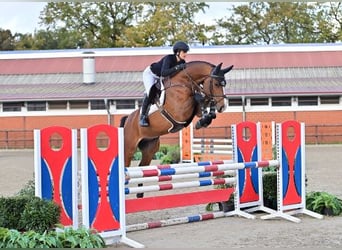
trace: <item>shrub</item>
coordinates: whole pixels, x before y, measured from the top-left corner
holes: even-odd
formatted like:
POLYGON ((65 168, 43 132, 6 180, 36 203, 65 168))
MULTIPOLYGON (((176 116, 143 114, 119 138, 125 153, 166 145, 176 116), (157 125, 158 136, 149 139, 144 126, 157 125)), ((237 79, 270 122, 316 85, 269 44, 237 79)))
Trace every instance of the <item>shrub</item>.
POLYGON ((21 197, 1 197, 0 200, 0 227, 2 227, 14 229, 19 229, 19 223, 21 215, 26 204, 32 198, 28 197, 24 197, 19 196, 21 197))
POLYGON ((169 149, 170 146, 166 145, 160 145, 159 149, 159 153, 160 152, 164 155, 166 155, 168 153, 169 149))
POLYGON ((19 224, 19 228, 26 231, 30 230, 34 230, 34 231, 43 233, 44 231, 49 230, 55 227, 58 222, 59 224, 60 218, 60 214, 61 210, 59 206, 52 201, 48 200, 44 200, 37 197, 34 197, 26 203, 20 218, 19 224))
POLYGON ((40 233, 33 231, 29 231, 21 233, 17 230, 4 228, 0 228, 0 248, 105 248, 106 246, 104 241, 102 237, 98 234, 84 228, 79 229, 75 230, 71 228, 66 228, 62 230, 56 231, 51 231, 40 233))
POLYGON ((327 192, 322 192, 315 191, 308 193, 306 196, 306 208, 310 210, 321 214, 334 216, 339 215, 342 213, 342 200, 335 196, 327 192))
POLYGON ((39 232, 43 232, 52 228, 59 222, 60 216, 60 207, 52 201, 44 200, 37 197, 21 196, 17 196, 15 197, 4 197, 0 198, 0 227, 2 227, 24 231, 34 230, 39 232))
POLYGON ((164 155, 161 159, 161 164, 166 164, 179 163, 180 161, 180 150, 179 146, 168 146, 166 155, 164 155))
POLYGON ((139 150, 135 152, 133 156, 133 160, 141 160, 142 156, 141 150, 140 152, 139 150))
MULTIPOLYGON (((161 164, 165 164, 178 163, 180 162, 180 149, 178 145, 177 146, 173 145, 160 145, 160 147, 153 157, 153 159, 158 160, 160 160, 161 164)), ((142 154, 140 150, 138 149, 135 153, 133 157, 133 160, 141 160, 142 156, 142 154)))
POLYGON ((63 231, 58 233, 58 241, 62 242, 63 248, 103 248, 106 246, 103 238, 98 234, 90 229, 82 228, 75 230, 71 228, 67 228, 63 231))
POLYGON ((263 179, 263 201, 265 206, 273 209, 277 209, 277 172, 273 172, 269 171, 271 172, 265 172, 264 171, 262 181, 263 179))

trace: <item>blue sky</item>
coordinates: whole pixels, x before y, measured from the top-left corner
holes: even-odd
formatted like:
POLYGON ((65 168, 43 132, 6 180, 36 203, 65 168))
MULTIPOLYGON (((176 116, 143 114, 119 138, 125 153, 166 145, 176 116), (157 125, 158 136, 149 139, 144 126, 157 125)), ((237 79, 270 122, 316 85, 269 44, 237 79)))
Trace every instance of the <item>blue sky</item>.
MULTIPOLYGON (((33 33, 35 29, 39 29, 41 28, 38 23, 40 13, 43 9, 47 2, 0 2, 0 29, 7 29, 11 30, 12 34, 17 33, 33 33)), ((224 16, 227 12, 227 8, 231 7, 233 3, 229 2, 207 2, 210 4, 210 8, 207 10, 205 15, 201 14, 198 18, 200 22, 212 23, 213 20, 224 16)))

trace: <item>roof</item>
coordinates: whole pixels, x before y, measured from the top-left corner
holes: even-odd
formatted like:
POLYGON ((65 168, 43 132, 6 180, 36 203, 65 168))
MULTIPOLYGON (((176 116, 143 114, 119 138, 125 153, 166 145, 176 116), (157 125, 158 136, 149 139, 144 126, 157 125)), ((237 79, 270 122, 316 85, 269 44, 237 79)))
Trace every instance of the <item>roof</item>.
MULTIPOLYGON (((144 91, 141 72, 113 72, 111 73, 96 73, 96 84, 83 84, 83 73, 63 74, 14 75, 7 76, 5 75, 0 75, 0 100, 7 101, 34 100, 86 99, 101 99, 105 98, 118 99, 126 99, 142 97, 144 91)), ((237 69, 230 72, 226 75, 227 82, 226 93, 229 96, 287 95, 299 95, 308 94, 312 95, 323 94, 342 94, 342 67, 331 67, 323 68, 314 68, 250 69, 237 69)))
MULTIPOLYGON (((0 101, 7 101, 81 99, 126 99, 143 97, 142 70, 153 61, 159 60, 161 56, 170 52, 170 48, 122 48, 120 49, 104 49, 84 50, 34 51, 0 53, 0 101), (92 84, 83 84, 83 59, 85 58, 95 58, 96 83, 92 84)), ((224 61, 223 67, 234 64, 234 69, 226 74, 227 84, 225 93, 229 96, 292 95, 342 94, 342 46, 334 44, 326 45, 256 46, 220 46, 193 48, 188 56, 187 61, 196 60, 202 60, 217 64, 224 61)))

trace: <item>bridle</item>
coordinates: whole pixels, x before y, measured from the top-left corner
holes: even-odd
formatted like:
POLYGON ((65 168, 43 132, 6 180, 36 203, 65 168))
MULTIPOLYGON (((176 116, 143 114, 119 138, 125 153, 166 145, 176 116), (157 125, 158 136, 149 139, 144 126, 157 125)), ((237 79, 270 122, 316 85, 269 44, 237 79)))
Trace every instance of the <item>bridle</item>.
POLYGON ((223 88, 226 86, 226 81, 224 77, 225 76, 217 75, 213 74, 214 68, 212 69, 210 74, 203 77, 203 79, 202 79, 197 82, 196 81, 192 79, 191 75, 187 72, 185 67, 184 71, 187 76, 192 84, 191 83, 193 93, 200 93, 203 97, 205 101, 209 102, 214 105, 218 102, 213 98, 217 98, 221 97, 223 99, 227 98, 225 94, 221 95, 216 95, 212 92, 214 92, 214 85, 219 86, 223 88), (207 94, 204 90, 204 82, 209 78, 210 78, 209 85, 209 94, 207 94))

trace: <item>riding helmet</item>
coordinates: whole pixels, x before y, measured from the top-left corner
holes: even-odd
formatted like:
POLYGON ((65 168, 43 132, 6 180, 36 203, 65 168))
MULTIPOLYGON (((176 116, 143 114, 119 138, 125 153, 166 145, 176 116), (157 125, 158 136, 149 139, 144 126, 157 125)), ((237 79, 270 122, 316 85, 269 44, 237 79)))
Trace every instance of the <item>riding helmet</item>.
POLYGON ((189 47, 188 44, 184 43, 186 42, 180 41, 178 41, 174 44, 173 49, 174 54, 177 54, 178 51, 182 51, 187 52, 189 51, 189 47))

